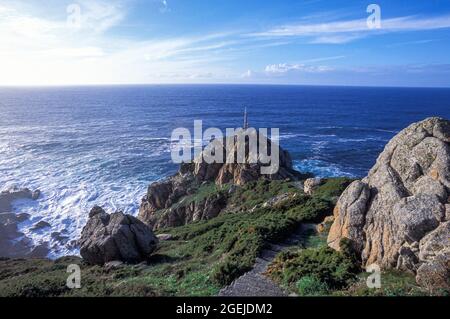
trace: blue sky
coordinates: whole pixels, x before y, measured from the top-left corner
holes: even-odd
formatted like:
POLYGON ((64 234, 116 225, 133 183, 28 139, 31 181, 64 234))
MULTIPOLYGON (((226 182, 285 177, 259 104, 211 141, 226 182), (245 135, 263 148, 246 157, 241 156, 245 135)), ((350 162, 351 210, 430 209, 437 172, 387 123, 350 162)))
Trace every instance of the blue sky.
POLYGON ((450 0, 391 0, 375 1, 309 0, 288 1, 242 0, 146 0, 50 0, 46 1, 28 0, 0 0, 0 85, 124 84, 135 83, 253 83, 329 85, 412 86, 450 86, 450 0), (367 21, 372 12, 366 12, 369 4, 377 4, 381 11, 380 28, 369 28, 367 21))

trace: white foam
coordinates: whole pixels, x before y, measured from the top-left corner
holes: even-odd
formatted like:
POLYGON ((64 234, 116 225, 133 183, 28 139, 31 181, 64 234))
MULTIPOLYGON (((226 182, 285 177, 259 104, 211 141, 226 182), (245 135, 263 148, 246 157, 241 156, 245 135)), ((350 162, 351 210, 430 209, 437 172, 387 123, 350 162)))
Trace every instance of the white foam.
POLYGON ((332 163, 317 159, 306 159, 302 160, 297 160, 292 163, 295 169, 301 172, 306 172, 313 173, 315 176, 324 178, 329 177, 355 177, 355 175, 351 173, 344 171, 340 166, 335 163, 332 163))
POLYGON ((170 152, 168 139, 155 139, 155 147, 149 147, 149 151, 144 154, 136 154, 130 157, 129 153, 134 151, 134 146, 130 144, 123 150, 113 146, 109 149, 82 150, 75 152, 71 149, 58 146, 56 150, 47 151, 45 147, 51 143, 39 143, 31 144, 24 142, 13 145, 6 142, 7 137, 3 136, 0 140, 0 149, 9 149, 9 153, 4 156, 0 157, 0 185, 2 189, 21 188, 37 189, 41 190, 41 196, 37 201, 27 200, 18 200, 13 203, 13 212, 30 213, 30 219, 19 224, 19 230, 32 240, 34 246, 48 241, 51 251, 48 257, 53 258, 73 254, 78 254, 78 250, 70 242, 79 238, 82 229, 86 223, 90 209, 95 205, 100 205, 109 213, 120 210, 133 215, 137 215, 141 199, 145 194, 149 183, 161 177, 157 172, 166 173, 161 167, 144 174, 140 173, 134 175, 130 167, 134 168, 134 161, 141 158, 145 161, 150 161, 164 153, 170 152), (37 231, 31 230, 32 226, 41 220, 49 223, 51 227, 37 231), (51 236, 52 232, 59 232, 68 238, 67 242, 61 243, 51 236), (125 174, 121 171, 122 164, 127 169, 125 174))

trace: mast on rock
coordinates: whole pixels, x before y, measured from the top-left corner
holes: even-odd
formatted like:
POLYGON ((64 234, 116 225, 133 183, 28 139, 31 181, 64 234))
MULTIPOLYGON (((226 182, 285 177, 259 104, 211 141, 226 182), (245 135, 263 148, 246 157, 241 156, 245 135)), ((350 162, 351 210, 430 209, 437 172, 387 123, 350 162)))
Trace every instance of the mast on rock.
POLYGON ((249 125, 248 124, 248 118, 247 109, 245 106, 244 116, 244 120, 243 129, 246 130, 247 130, 249 125))

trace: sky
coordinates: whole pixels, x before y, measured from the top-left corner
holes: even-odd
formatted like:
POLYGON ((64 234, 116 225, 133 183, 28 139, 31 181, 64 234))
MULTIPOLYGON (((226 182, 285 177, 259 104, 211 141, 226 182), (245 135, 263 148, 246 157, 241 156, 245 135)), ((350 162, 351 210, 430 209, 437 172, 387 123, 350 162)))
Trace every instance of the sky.
POLYGON ((297 84, 306 85, 334 85, 450 87, 450 0, 373 0, 369 1, 315 0, 145 0, 0 0, 0 85, 73 85, 116 84, 197 83, 297 84))

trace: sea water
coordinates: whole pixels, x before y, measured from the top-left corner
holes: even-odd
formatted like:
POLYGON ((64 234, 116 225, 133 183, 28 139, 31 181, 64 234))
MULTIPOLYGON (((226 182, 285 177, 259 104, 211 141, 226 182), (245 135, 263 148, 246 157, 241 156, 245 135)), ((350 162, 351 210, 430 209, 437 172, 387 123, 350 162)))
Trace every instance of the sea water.
POLYGON ((450 117, 450 89, 386 88, 289 86, 235 85, 153 85, 146 86, 38 87, 0 88, 0 190, 14 187, 24 187, 41 190, 42 194, 38 201, 21 200, 14 202, 14 211, 31 214, 30 219, 20 224, 20 230, 36 244, 49 241, 51 258, 78 252, 73 246, 63 244, 51 237, 51 232, 59 232, 72 240, 78 238, 92 206, 101 205, 109 212, 120 210, 135 215, 150 183, 176 172, 177 166, 170 161, 170 138, 172 130, 179 127, 193 128, 194 120, 203 120, 203 128, 214 127, 222 129, 242 126, 244 108, 247 107, 250 127, 280 128, 280 145, 290 152, 297 170, 311 172, 320 177, 344 176, 361 177, 367 173, 386 144, 396 133, 413 122, 432 116, 450 117), (48 222, 52 227, 36 231, 29 229, 40 220, 48 222))

